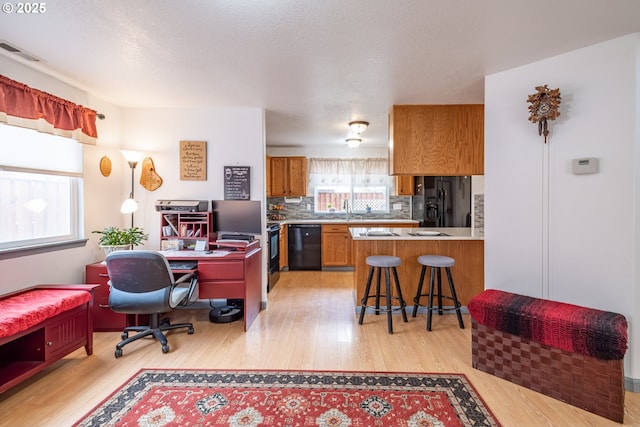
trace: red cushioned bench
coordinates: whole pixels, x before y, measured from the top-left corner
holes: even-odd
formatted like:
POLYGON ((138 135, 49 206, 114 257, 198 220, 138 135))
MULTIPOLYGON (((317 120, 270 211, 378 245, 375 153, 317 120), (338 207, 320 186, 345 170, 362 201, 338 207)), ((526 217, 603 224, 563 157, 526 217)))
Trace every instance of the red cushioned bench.
POLYGON ((624 387, 623 358, 627 349, 627 323, 625 317, 620 314, 496 290, 486 290, 469 301, 468 308, 472 318, 472 367, 621 423, 624 417, 624 387))
POLYGON ((92 316, 93 292, 97 285, 41 285, 0 296, 0 394, 34 375, 48 366, 84 345, 87 355, 93 354, 93 320, 92 316))

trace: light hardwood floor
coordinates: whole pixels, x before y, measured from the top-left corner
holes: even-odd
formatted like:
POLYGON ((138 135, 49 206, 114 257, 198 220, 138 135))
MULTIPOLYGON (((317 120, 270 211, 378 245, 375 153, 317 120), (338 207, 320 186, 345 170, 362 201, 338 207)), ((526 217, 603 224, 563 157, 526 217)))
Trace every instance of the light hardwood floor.
MULTIPOLYGON (((0 396, 0 426, 69 426, 98 404, 120 385, 142 368, 275 369, 304 370, 332 370, 463 373, 467 376, 501 424, 506 427, 575 426, 607 427, 621 425, 471 368, 470 319, 465 315, 466 329, 459 329, 455 315, 435 316, 432 332, 425 331, 426 315, 421 315, 405 324, 399 315, 394 317, 394 335, 387 334, 385 316, 366 315, 363 325, 358 326, 351 284, 352 272, 297 272, 283 272, 276 287, 269 294, 268 308, 262 311, 248 332, 243 333, 241 321, 225 324, 209 323, 207 310, 179 310, 172 313, 172 322, 193 321, 195 328, 195 335, 178 332, 169 333, 170 352, 163 355, 157 342, 147 339, 125 346, 123 358, 114 359, 114 346, 119 340, 120 332, 94 333, 94 354, 88 358, 82 348, 28 381, 0 396)), ((640 394, 626 392, 625 426, 640 426, 640 394)))

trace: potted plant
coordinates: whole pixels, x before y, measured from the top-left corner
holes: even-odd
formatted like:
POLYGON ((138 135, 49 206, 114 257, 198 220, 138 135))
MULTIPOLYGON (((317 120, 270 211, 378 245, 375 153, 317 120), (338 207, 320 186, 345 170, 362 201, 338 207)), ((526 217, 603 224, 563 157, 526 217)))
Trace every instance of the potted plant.
POLYGON ((135 227, 120 229, 114 226, 110 226, 100 230, 92 231, 92 233, 101 234, 99 241, 100 247, 104 250, 107 255, 111 252, 117 250, 128 250, 143 243, 148 237, 141 228, 135 227))

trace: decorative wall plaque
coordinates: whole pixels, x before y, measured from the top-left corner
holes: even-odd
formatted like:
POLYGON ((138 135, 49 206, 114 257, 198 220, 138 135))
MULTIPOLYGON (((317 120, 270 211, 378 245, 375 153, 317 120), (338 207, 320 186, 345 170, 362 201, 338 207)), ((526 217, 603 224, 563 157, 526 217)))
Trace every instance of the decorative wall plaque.
POLYGON ((250 200, 250 167, 246 166, 224 166, 224 200, 250 200))
POLYGON ((101 158, 100 163, 100 169, 101 173, 104 177, 108 177, 111 173, 112 169, 112 163, 110 159, 106 155, 101 158))
POLYGON ((150 157, 145 157, 142 162, 142 168, 140 180, 140 184, 146 189, 150 191, 154 191, 162 185, 163 181, 161 177, 156 173, 155 167, 153 161, 150 157))
POLYGON ((207 177, 207 152, 206 141, 180 141, 180 179, 188 181, 206 181, 207 177))

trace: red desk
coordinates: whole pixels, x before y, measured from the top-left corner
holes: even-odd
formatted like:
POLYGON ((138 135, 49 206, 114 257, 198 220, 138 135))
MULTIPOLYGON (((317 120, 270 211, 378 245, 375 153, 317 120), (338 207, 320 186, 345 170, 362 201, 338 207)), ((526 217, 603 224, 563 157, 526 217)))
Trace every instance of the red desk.
MULTIPOLYGON (((245 251, 238 249, 232 252, 227 252, 221 257, 222 249, 209 254, 203 251, 160 251, 168 260, 197 261, 197 268, 199 279, 199 299, 244 299, 244 331, 249 328, 261 310, 262 280, 262 251, 258 243, 247 247, 245 251)), ((94 331, 121 330, 131 322, 125 315, 114 313, 108 306, 108 277, 105 263, 95 263, 86 266, 86 282, 100 285, 97 291, 94 306, 94 331)))
POLYGON ((219 256, 225 249, 215 250, 210 255, 204 252, 186 251, 161 251, 168 260, 195 260, 198 264, 197 269, 198 273, 199 299, 244 299, 244 331, 249 328, 261 310, 262 280, 262 251, 259 244, 246 247, 246 251, 238 250, 231 252, 225 252, 225 256, 219 256))

